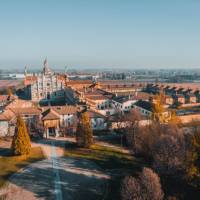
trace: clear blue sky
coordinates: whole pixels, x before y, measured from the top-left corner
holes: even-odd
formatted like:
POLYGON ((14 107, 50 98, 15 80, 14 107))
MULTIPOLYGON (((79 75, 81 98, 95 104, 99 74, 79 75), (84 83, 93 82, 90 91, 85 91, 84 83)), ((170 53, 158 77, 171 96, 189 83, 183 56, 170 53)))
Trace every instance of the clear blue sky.
POLYGON ((76 67, 116 67, 120 68, 149 67, 156 67, 163 68, 172 67, 200 67, 200 0, 48 0, 0 0, 0 68, 5 67, 23 68, 27 64, 31 67, 40 67, 46 56, 53 67, 63 67, 68 64, 71 68, 76 67))

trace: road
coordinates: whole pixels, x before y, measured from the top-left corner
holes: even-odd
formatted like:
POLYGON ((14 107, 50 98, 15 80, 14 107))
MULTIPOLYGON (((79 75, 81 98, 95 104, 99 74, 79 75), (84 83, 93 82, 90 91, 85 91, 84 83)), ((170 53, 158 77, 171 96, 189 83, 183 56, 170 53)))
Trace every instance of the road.
POLYGON ((63 149, 64 141, 56 141, 52 140, 47 142, 43 141, 39 144, 33 144, 36 145, 40 145, 47 157, 47 159, 32 164, 27 167, 23 170, 17 173, 11 177, 8 186, 4 189, 4 193, 7 194, 7 200, 73 200, 97 200, 102 198, 106 190, 106 184, 109 177, 100 170, 93 162, 83 159, 75 159, 67 158, 63 157, 63 149))

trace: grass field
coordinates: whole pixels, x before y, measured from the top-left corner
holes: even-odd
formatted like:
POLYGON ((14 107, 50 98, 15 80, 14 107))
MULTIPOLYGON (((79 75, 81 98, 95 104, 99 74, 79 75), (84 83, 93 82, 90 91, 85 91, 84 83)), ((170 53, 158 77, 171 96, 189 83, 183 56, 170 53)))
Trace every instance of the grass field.
POLYGON ((72 146, 65 151, 65 156, 70 157, 78 158, 82 158, 87 159, 93 161, 103 169, 106 170, 120 168, 129 168, 136 167, 136 166, 138 163, 138 158, 136 161, 135 159, 132 155, 125 153, 110 147, 106 147, 98 145, 93 145, 90 149, 78 148, 72 146))
POLYGON ((0 157, 0 187, 2 187, 7 181, 10 176, 17 171, 33 162, 44 159, 45 157, 40 147, 35 147, 31 149, 31 153, 29 155, 17 156, 12 156, 0 157))
POLYGON ((142 160, 137 159, 132 155, 123 152, 110 147, 106 147, 98 145, 93 145, 90 149, 78 148, 74 146, 68 147, 65 152, 65 156, 67 157, 88 159, 94 162, 103 170, 107 173, 111 173, 111 180, 109 181, 108 188, 108 194, 106 200, 110 200, 119 199, 120 192, 120 188, 122 177, 123 179, 126 174, 133 174, 139 171, 144 164, 142 160))

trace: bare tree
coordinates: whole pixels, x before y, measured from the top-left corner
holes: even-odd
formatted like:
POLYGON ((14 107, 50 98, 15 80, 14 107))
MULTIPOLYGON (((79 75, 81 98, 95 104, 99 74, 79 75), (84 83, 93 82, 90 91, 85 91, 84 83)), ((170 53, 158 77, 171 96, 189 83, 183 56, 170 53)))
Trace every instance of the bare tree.
POLYGON ((145 167, 139 177, 140 179, 141 184, 141 188, 143 199, 160 200, 162 200, 164 195, 161 187, 160 180, 159 176, 154 172, 153 171, 152 169, 148 168, 145 167))
POLYGON ((122 183, 121 190, 121 194, 122 200, 143 200, 141 194, 141 187, 139 182, 138 179, 135 178, 131 176, 126 176, 128 177, 125 177, 122 183))
POLYGON ((137 130, 139 126, 139 122, 141 119, 141 115, 138 110, 134 109, 130 111, 125 117, 125 121, 127 122, 126 133, 126 137, 128 145, 132 147, 134 150, 135 146, 135 138, 136 130, 137 130))
POLYGON ((184 169, 184 165, 186 152, 186 148, 185 143, 184 136, 179 134, 178 133, 174 134, 170 131, 169 134, 164 134, 160 136, 156 144, 154 145, 153 150, 153 167, 157 170, 162 173, 171 174, 173 174, 184 169))
POLYGON ((150 169, 148 168, 143 168, 143 171, 140 173, 138 178, 132 177, 131 176, 125 177, 125 178, 122 183, 121 190, 121 192, 122 200, 162 200, 164 195, 163 194, 162 187, 161 189, 160 179, 157 174, 150 169))

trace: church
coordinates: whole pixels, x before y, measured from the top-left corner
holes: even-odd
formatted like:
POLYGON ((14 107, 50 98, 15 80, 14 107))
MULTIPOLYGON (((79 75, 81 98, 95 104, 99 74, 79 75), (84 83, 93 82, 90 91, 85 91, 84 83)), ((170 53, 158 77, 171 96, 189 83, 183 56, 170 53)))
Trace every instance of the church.
POLYGON ((49 101, 53 102, 57 102, 62 100, 65 99, 65 86, 68 79, 66 74, 63 75, 54 73, 49 67, 47 59, 46 58, 43 64, 43 69, 41 73, 35 74, 28 74, 27 71, 26 67, 25 69, 25 76, 24 81, 25 91, 24 89, 26 99, 31 100, 37 102, 49 102, 49 101))

